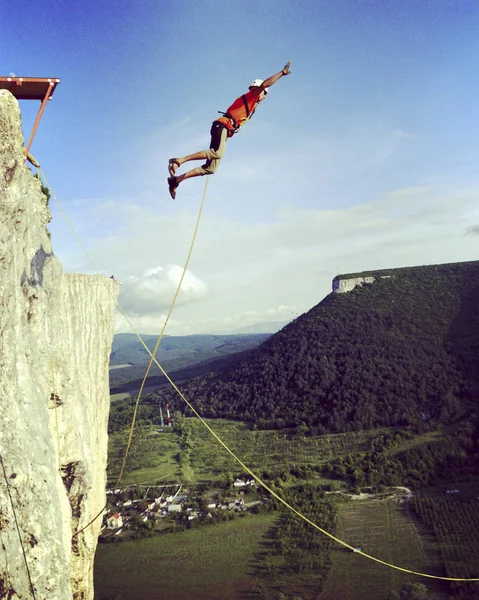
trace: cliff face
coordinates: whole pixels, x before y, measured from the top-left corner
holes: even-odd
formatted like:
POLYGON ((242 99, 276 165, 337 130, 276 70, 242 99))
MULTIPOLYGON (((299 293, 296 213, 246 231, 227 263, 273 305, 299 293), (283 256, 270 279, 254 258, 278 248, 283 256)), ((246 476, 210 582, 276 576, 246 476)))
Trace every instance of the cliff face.
POLYGON ((90 522, 104 506, 107 450, 107 425, 109 406, 108 367, 118 283, 105 277, 65 274, 53 252, 46 226, 51 217, 39 182, 24 164, 20 114, 16 100, 7 91, 0 91, 0 455, 0 598, 50 600, 91 600, 93 596, 93 561, 101 518, 76 537, 71 535, 90 522))
MULTIPOLYGON (((338 276, 333 279, 332 286, 332 291, 335 293, 346 293, 353 290, 357 286, 362 286, 366 284, 371 284, 375 282, 375 277, 371 276, 354 277, 342 276, 338 276)), ((385 276, 380 276, 381 279, 386 279, 392 276, 387 275, 385 276)))
POLYGON ((336 293, 345 293, 353 290, 358 285, 370 284, 374 282, 376 278, 365 276, 367 277, 346 278, 348 279, 334 278, 333 280, 332 287, 332 291, 336 293))

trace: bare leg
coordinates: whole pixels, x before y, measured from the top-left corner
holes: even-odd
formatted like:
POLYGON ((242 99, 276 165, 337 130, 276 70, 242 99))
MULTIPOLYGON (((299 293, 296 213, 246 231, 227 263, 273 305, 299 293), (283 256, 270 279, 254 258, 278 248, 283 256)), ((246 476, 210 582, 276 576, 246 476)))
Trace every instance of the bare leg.
MULTIPOLYGON (((205 175, 205 169, 197 167, 181 175, 174 175, 168 178, 169 190, 171 196, 174 200, 176 196, 176 190, 182 181, 189 178, 205 175)), ((170 159, 170 174, 171 172, 171 168, 175 163, 181 165, 186 162, 196 160, 207 160, 207 156, 206 151, 201 151, 190 155, 174 159, 174 162, 170 159)))
MULTIPOLYGON (((186 162, 198 160, 207 160, 207 155, 205 151, 200 151, 193 154, 182 157, 177 157, 175 160, 181 165, 186 162)), ((184 180, 190 178, 204 175, 204 170, 199 168, 195 168, 181 175, 176 175, 176 182, 178 185, 184 180)))
POLYGON ((177 184, 181 183, 184 180, 190 178, 204 175, 204 170, 201 168, 195 168, 181 175, 176 175, 176 180, 177 184))
POLYGON ((209 150, 203 150, 186 156, 170 159, 169 166, 170 177, 168 179, 169 192, 174 200, 176 196, 176 191, 181 182, 187 179, 214 173, 224 153, 226 144, 227 132, 223 125, 212 126, 211 133, 211 144, 209 150), (195 168, 180 175, 176 175, 176 170, 185 163, 191 161, 198 161, 201 160, 207 162, 200 167, 195 168))
POLYGON ((183 157, 177 157, 176 159, 180 164, 180 165, 184 163, 189 161, 200 160, 206 160, 207 158, 206 151, 200 151, 193 154, 183 157))

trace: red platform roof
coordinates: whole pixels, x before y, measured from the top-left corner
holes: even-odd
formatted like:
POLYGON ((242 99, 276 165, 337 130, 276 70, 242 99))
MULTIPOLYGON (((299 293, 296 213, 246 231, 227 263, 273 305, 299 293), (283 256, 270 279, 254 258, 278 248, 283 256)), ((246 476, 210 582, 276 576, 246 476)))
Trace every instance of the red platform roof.
POLYGON ((9 91, 19 100, 39 100, 41 103, 28 143, 25 150, 25 155, 29 157, 29 152, 39 123, 46 105, 47 101, 52 99, 53 92, 60 81, 58 78, 36 78, 34 77, 0 76, 0 90, 5 89, 9 91))
POLYGON ((10 77, 0 76, 0 89, 8 89, 18 100, 38 100, 43 101, 47 95, 47 99, 51 99, 53 93, 60 79, 56 78, 43 78, 8 76, 10 77))

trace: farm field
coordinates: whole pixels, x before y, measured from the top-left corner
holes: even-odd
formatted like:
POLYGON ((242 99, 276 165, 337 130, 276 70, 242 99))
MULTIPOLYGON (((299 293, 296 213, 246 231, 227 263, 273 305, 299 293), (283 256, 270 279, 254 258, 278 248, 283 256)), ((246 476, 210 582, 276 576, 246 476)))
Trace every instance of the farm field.
POLYGON ((253 566, 254 556, 260 546, 262 538, 273 525, 277 515, 256 515, 237 519, 223 523, 191 529, 177 534, 168 534, 140 540, 115 544, 99 544, 95 559, 95 600, 102 600, 110 595, 119 594, 123 600, 190 600, 238 600, 245 598, 254 583, 253 566))
MULTIPOLYGON (((321 464, 336 456, 365 450, 372 438, 378 435, 378 431, 372 432, 362 432, 310 437, 305 437, 278 431, 250 430, 245 424, 221 419, 207 421, 208 423, 219 436, 246 465, 257 470, 266 469, 271 470, 283 466, 298 466, 308 464, 321 464)), ((218 476, 225 471, 238 471, 237 463, 233 458, 213 437, 197 419, 189 419, 189 425, 192 429, 191 436, 192 443, 191 465, 196 470, 198 481, 218 476)))
MULTIPOLYGON (((407 569, 435 575, 445 575, 439 550, 436 545, 434 536, 425 529, 417 526, 415 520, 410 517, 408 503, 398 504, 392 500, 385 501, 358 501, 342 505, 338 521, 337 537, 356 547, 361 547, 362 551, 380 559, 407 569)), ((402 585, 409 582, 422 583, 428 587, 428 600, 444 600, 448 599, 447 584, 428 579, 410 575, 387 567, 354 553, 336 544, 331 554, 332 564, 321 600, 385 600, 392 591, 399 592, 402 585)))
MULTIPOLYGON (((158 427, 144 425, 136 428, 123 480, 124 484, 153 483, 157 480, 190 482, 188 483, 215 481, 225 472, 237 473, 242 469, 231 455, 218 443, 198 419, 188 417, 185 421, 190 431, 189 437, 191 444, 188 464, 179 467, 178 455, 180 451, 179 436, 176 432, 155 433, 158 427)), ((280 431, 251 430, 244 423, 221 419, 207 420, 207 422, 232 451, 249 467, 258 472, 264 469, 274 471, 282 468, 306 465, 320 465, 334 458, 367 450, 374 439, 389 431, 385 429, 307 437, 280 431)), ((110 484, 118 473, 128 436, 128 428, 110 435, 109 448, 109 478, 110 484)), ((430 432, 404 441, 393 450, 392 454, 429 442, 440 439, 442 432, 430 432)))
MULTIPOLYGON (((231 455, 218 443, 198 419, 186 419, 191 430, 191 440, 190 461, 180 469, 178 462, 179 444, 179 436, 172 432, 156 434, 158 427, 144 426, 135 430, 123 480, 124 485, 147 482, 152 483, 160 479, 167 481, 180 481, 192 483, 217 480, 222 473, 229 472, 237 473, 242 469, 231 455)), ((381 433, 376 431, 309 437, 292 436, 287 433, 275 431, 252 431, 243 423, 219 419, 206 421, 218 435, 247 466, 255 470, 268 469, 272 470, 287 466, 311 464, 320 464, 340 455, 366 450, 371 440, 381 433)), ((110 485, 118 474, 129 432, 126 428, 109 436, 109 459, 108 476, 110 485)))
MULTIPOLYGON (((479 502, 477 498, 465 498, 455 494, 435 496, 424 494, 418 494, 412 501, 411 508, 421 521, 425 524, 434 532, 448 577, 467 578, 479 578, 479 545, 478 541, 479 523, 479 502)), ((479 598, 479 582, 464 583, 453 583, 455 597, 466 600, 479 598)))

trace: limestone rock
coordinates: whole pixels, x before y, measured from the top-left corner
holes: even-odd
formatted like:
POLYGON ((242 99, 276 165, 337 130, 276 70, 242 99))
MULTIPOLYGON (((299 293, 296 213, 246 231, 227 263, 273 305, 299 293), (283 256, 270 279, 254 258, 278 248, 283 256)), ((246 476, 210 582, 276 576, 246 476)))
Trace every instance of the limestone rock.
POLYGON ((333 279, 333 292, 338 293, 345 293, 353 290, 358 285, 370 284, 374 282, 375 278, 371 276, 365 276, 367 277, 344 278, 344 279, 337 277, 333 279))
POLYGON ((20 113, 17 102, 9 92, 0 90, 0 390, 0 598, 50 600, 93 600, 93 561, 102 517, 77 536, 71 535, 88 524, 102 509, 105 503, 105 492, 109 398, 108 368, 114 321, 114 312, 119 283, 101 276, 64 274, 59 260, 55 257, 46 227, 51 217, 40 183, 25 165, 20 113))
MULTIPOLYGON (((353 290, 357 286, 362 286, 366 284, 372 284, 376 280, 374 276, 347 277, 349 276, 337 276, 333 279, 332 286, 332 291, 335 293, 346 293, 353 290)), ((379 277, 382 279, 388 279, 392 277, 391 275, 380 275, 379 277)))

